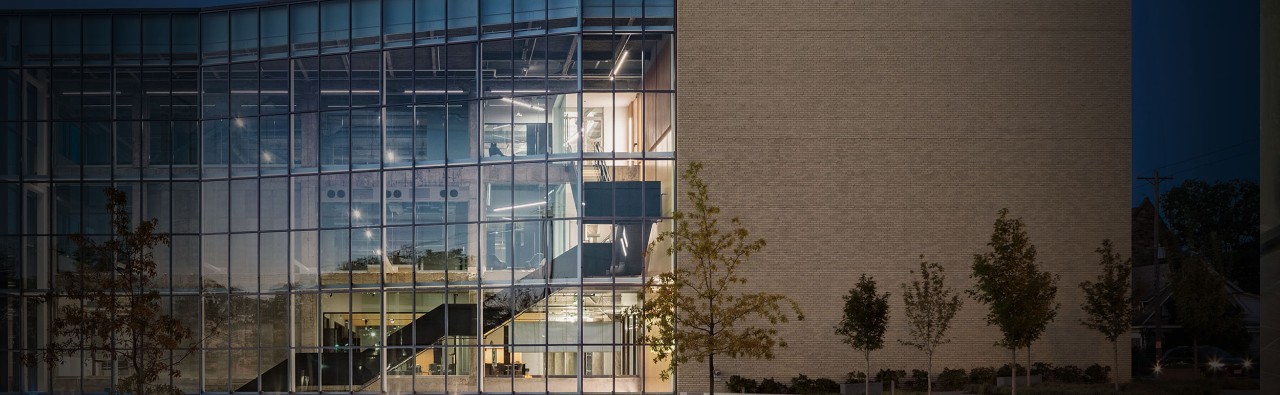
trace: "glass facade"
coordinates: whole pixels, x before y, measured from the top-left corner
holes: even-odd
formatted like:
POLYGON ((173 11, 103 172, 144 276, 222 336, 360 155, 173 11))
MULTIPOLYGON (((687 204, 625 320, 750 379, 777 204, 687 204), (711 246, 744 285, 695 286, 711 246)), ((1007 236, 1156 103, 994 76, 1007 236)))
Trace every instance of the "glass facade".
POLYGON ((630 312, 645 278, 672 269, 673 258, 643 253, 657 233, 669 227, 674 203, 674 0, 324 0, 164 12, 0 13, 0 305, 1 311, 0 392, 99 392, 110 386, 116 366, 88 351, 51 368, 25 368, 18 355, 43 347, 53 305, 36 297, 65 288, 58 275, 74 268, 72 234, 110 235, 103 189, 113 186, 127 192, 134 217, 157 220, 173 241, 155 251, 165 308, 200 334, 199 352, 178 360, 183 375, 164 379, 189 392, 481 392, 554 393, 673 392, 639 336, 645 329, 630 312))

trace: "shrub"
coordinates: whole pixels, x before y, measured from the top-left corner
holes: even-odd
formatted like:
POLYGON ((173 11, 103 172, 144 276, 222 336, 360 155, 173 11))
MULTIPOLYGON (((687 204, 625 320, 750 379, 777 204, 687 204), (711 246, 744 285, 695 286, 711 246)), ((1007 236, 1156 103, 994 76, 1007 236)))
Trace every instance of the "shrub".
POLYGON ((1038 362, 1032 363, 1031 372, 1032 375, 1042 375, 1047 382, 1050 378, 1053 374, 1054 366, 1052 363, 1038 362))
POLYGON ((835 381, 830 379, 824 378, 818 378, 820 379, 813 380, 814 386, 818 391, 818 393, 829 394, 836 394, 840 393, 840 385, 835 381))
POLYGON ((730 376, 726 385, 731 392, 742 393, 753 393, 757 392, 759 384, 756 380, 746 378, 736 375, 730 376))
POLYGON ((1104 367, 1095 363, 1086 368, 1083 374, 1083 378, 1086 382, 1093 383, 1104 383, 1108 382, 1108 374, 1112 368, 1108 367, 1104 367))
MULTIPOLYGON (((1005 364, 997 370, 997 377, 1007 377, 1011 376, 1011 369, 1009 364, 1005 364)), ((1022 375, 1026 374, 1026 368, 1019 364, 1017 364, 1016 367, 1017 371, 1017 375, 1022 375)))
POLYGON ((858 371, 852 371, 847 374, 845 383, 853 384, 856 383, 862 383, 866 382, 866 374, 862 372, 858 371))
POLYGON ((758 393, 777 394, 784 394, 791 393, 790 388, 786 385, 776 381, 772 378, 766 378, 761 381, 757 389, 758 393))
POLYGON ((964 369, 954 369, 944 368, 938 376, 934 386, 936 390, 947 391, 955 391, 964 389, 969 380, 964 369))
POLYGON ((814 382, 805 375, 802 374, 797 377, 791 378, 790 383, 791 393, 798 394, 812 394, 819 393, 816 389, 814 382))
POLYGON ((1046 381, 1051 381, 1065 383, 1079 383, 1085 381, 1084 377, 1085 375, 1084 371, 1073 365, 1063 365, 1065 366, 1056 367, 1051 371, 1050 377, 1046 377, 1046 381))
POLYGON ((875 381, 882 382, 882 383, 889 382, 900 382, 907 377, 906 372, 902 370, 881 369, 875 376, 875 381))
POLYGON ((929 375, 927 371, 917 369, 913 369, 911 375, 911 384, 910 388, 914 391, 925 391, 927 390, 929 375))
POLYGON ((988 367, 979 367, 977 368, 973 368, 969 373, 969 382, 972 384, 985 384, 994 385, 996 382, 997 372, 994 368, 988 367))

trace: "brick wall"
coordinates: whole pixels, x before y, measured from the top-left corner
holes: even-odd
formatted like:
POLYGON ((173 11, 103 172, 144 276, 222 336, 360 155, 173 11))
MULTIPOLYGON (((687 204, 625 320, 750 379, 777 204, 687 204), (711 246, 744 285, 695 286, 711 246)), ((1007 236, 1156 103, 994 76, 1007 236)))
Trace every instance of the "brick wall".
MULTIPOLYGON (((885 349, 873 353, 872 370, 925 368, 924 354, 896 342, 906 335, 900 287, 922 255, 945 266, 952 286, 968 289, 972 254, 983 252, 1000 207, 1024 219, 1043 268, 1061 274, 1059 318, 1032 349, 1034 360, 1083 366, 1096 362, 1111 365, 1111 349, 1103 337, 1079 325, 1083 295, 1076 284, 1097 275, 1095 248, 1107 237, 1127 256, 1130 240, 1130 9, 1127 1, 868 1, 684 0, 678 2, 677 117, 679 163, 702 161, 716 201, 727 215, 736 216, 769 246, 746 267, 753 289, 787 294, 801 304, 809 319, 780 328, 789 345, 773 361, 718 360, 722 374, 785 379, 798 374, 842 380, 846 372, 863 369, 862 358, 832 334, 845 293, 862 273, 873 276, 891 296, 891 321, 885 349)), ((999 331, 984 324, 985 306, 968 299, 951 332, 954 342, 940 348, 934 368, 995 366, 1008 361, 1008 352, 993 346, 999 331)), ((689 364, 679 371, 678 391, 706 391, 706 365, 689 364)), ((1128 339, 1121 343, 1121 376, 1128 378, 1128 339)))

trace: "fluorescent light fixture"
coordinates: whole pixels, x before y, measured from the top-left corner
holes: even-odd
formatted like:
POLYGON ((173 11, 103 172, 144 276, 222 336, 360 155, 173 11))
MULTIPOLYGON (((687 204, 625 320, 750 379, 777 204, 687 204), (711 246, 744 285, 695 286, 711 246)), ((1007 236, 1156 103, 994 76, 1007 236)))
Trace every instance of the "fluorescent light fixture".
POLYGON ((544 111, 544 108, 537 106, 525 103, 511 99, 511 98, 504 97, 500 100, 514 104, 540 111, 544 111))
POLYGON ((356 219, 362 218, 361 217, 361 212, 358 210, 352 210, 352 217, 356 219))
POLYGON ((536 202, 506 207, 497 208, 492 211, 496 212, 503 211, 508 211, 521 208, 533 207, 538 206, 544 205, 547 203, 544 201, 540 202, 536 202))
POLYGON ((614 70, 610 73, 610 80, 613 80, 615 75, 619 72, 626 60, 629 50, 624 50, 617 63, 614 70))

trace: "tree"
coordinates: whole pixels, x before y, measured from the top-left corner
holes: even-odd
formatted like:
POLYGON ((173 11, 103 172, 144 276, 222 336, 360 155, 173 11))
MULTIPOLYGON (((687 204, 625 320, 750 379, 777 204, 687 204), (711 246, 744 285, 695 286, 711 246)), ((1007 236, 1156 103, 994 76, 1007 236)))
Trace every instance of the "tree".
POLYGON ((1193 340, 1193 354, 1197 362, 1199 340, 1208 337, 1237 333, 1242 329, 1243 312, 1232 302, 1222 275, 1212 267, 1214 260, 1223 258, 1221 253, 1212 253, 1206 257, 1194 257, 1175 253, 1169 256, 1175 265, 1172 286, 1175 301, 1174 308, 1178 322, 1193 340))
MULTIPOLYGON (((1113 243, 1106 238, 1096 252, 1102 256, 1099 264, 1104 271, 1097 276, 1097 281, 1083 281, 1079 285, 1085 294, 1085 300, 1081 307, 1088 317, 1080 322, 1083 326, 1101 332, 1113 345, 1113 367, 1118 368, 1118 338, 1128 333, 1135 310, 1131 294, 1131 259, 1122 260, 1120 254, 1113 251, 1113 243)), ((1119 390, 1118 374, 1113 378, 1115 390, 1119 390)))
MULTIPOLYGON (((1018 348, 1028 347, 1028 361, 1030 366, 1029 347, 1043 332, 1056 315, 1059 304, 1054 301, 1058 276, 1039 270, 1036 265, 1036 248, 1030 242, 1020 218, 1008 219, 1009 209, 1001 209, 988 245, 992 251, 973 255, 972 276, 976 281, 975 289, 965 291, 974 299, 989 306, 986 323, 1000 327, 1002 338, 996 344, 1009 349, 1013 358, 1012 366, 1016 366, 1016 352, 1018 348)), ((1013 390, 1016 394, 1016 380, 1012 380, 1013 390)))
POLYGON ((1260 286, 1258 281, 1259 261, 1259 188, 1256 182, 1245 180, 1233 180, 1210 183, 1201 180, 1191 179, 1163 194, 1161 207, 1165 221, 1190 256, 1205 257, 1218 252, 1222 255, 1218 270, 1226 279, 1234 282, 1247 291, 1258 293, 1260 286))
POLYGON ((963 305, 962 301, 952 288, 945 286, 946 277, 944 268, 940 264, 923 261, 925 257, 921 254, 920 279, 912 281, 910 286, 902 283, 903 297, 911 340, 898 340, 902 344, 914 347, 926 353, 928 360, 927 370, 929 377, 927 385, 927 392, 932 394, 932 357, 939 346, 950 342, 947 333, 952 320, 963 305))
POLYGON ((706 362, 708 366, 710 392, 715 393, 715 356, 773 359, 773 348, 788 346, 773 327, 792 318, 803 320, 804 316, 798 304, 782 295, 766 293, 741 293, 741 288, 748 280, 739 274, 740 267, 767 244, 763 239, 750 240, 748 232, 736 217, 730 219, 729 227, 722 232, 719 220, 720 209, 710 204, 707 184, 699 175, 702 165, 696 162, 690 164, 681 177, 689 186, 687 194, 692 211, 677 211, 673 216, 674 230, 661 232, 647 248, 646 254, 652 254, 663 242, 670 244, 664 249, 668 255, 687 254, 678 269, 651 278, 642 292, 642 303, 634 311, 651 326, 643 337, 655 353, 654 362, 669 360, 669 366, 660 373, 661 379, 669 379, 680 364, 691 361, 706 362), (768 324, 757 326, 755 320, 762 320, 768 324))
POLYGON ((157 383, 161 375, 178 378, 177 364, 195 351, 198 343, 191 333, 179 320, 163 312, 160 295, 155 286, 156 264, 152 256, 152 249, 159 244, 168 244, 168 235, 155 232, 156 220, 143 221, 135 228, 131 228, 125 193, 109 187, 105 192, 113 236, 102 242, 79 233, 70 237, 77 247, 75 269, 60 276, 60 284, 68 284, 46 298, 67 301, 58 307, 50 327, 50 340, 43 355, 27 354, 23 359, 28 366, 35 366, 41 358, 52 370, 64 357, 73 356, 78 352, 104 353, 115 367, 122 363, 128 368, 129 374, 119 379, 119 387, 136 394, 182 394, 181 390, 167 383, 157 383), (181 351, 174 360, 170 358, 170 351, 181 351))
MULTIPOLYGON (((849 294, 844 296, 845 303, 841 322, 835 328, 835 333, 842 336, 842 341, 855 349, 863 352, 866 365, 866 372, 870 372, 870 352, 883 347, 883 339, 887 326, 889 311, 888 299, 890 294, 877 294, 876 282, 872 279, 863 274, 854 288, 850 289, 849 294)), ((865 393, 869 393, 870 380, 865 380, 865 393)))

